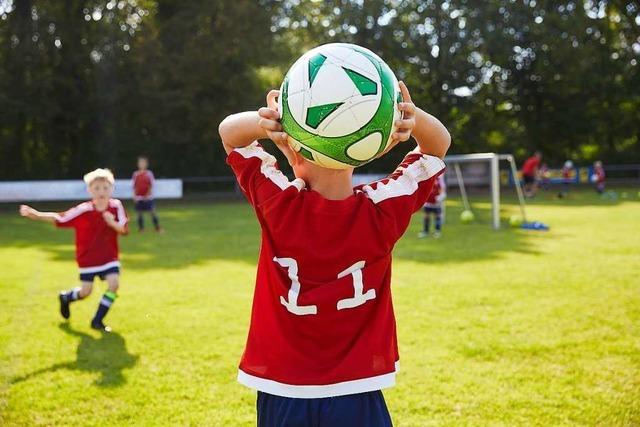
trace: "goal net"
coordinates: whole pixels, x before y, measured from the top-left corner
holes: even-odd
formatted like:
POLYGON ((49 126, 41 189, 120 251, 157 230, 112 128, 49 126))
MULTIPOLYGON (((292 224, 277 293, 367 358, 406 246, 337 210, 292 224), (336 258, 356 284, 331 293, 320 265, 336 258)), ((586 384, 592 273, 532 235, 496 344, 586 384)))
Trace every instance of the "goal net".
POLYGON ((447 155, 444 160, 448 168, 447 183, 449 187, 457 186, 460 191, 465 210, 471 211, 465 184, 482 185, 489 185, 491 197, 492 227, 496 230, 500 228, 500 166, 501 162, 507 163, 513 177, 520 206, 522 219, 526 222, 525 203, 517 172, 516 164, 512 154, 480 153, 473 154, 447 155))

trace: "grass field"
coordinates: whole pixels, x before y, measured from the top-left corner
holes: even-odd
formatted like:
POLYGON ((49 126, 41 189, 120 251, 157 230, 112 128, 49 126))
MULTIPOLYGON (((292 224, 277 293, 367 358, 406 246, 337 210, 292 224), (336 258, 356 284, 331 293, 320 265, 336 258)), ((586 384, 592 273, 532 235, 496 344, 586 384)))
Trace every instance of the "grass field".
MULTIPOLYGON (((451 201, 443 237, 438 241, 416 239, 421 220, 418 215, 396 249, 392 282, 399 332, 401 367, 397 386, 384 392, 396 426, 462 425, 640 425, 640 203, 634 191, 628 200, 602 201, 586 190, 560 202, 544 195, 530 207, 530 216, 553 226, 548 233, 509 229, 490 231, 487 200, 476 200, 480 223, 469 225, 458 224, 459 204, 451 201)), ((0 213, 0 425, 187 425, 242 426, 255 424, 255 393, 235 383, 237 364, 246 338, 259 240, 258 225, 248 205, 240 203, 159 204, 166 234, 133 234, 121 240, 123 268, 120 296, 106 320, 116 332, 103 336, 88 326, 104 287, 99 283, 90 299, 73 305, 70 322, 62 322, 57 311, 57 291, 75 284, 77 272, 73 257, 72 233, 22 219, 6 209, 0 213)), ((504 206, 503 216, 517 212, 514 204, 504 206)))

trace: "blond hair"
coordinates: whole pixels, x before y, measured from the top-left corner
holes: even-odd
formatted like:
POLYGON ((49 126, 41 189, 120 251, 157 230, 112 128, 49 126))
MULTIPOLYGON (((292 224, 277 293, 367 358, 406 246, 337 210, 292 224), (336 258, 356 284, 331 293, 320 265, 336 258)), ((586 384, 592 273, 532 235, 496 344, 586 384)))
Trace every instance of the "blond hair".
POLYGON ((112 173, 109 169, 98 168, 84 175, 83 179, 86 184, 89 185, 94 181, 98 179, 103 179, 107 180, 110 184, 114 185, 114 177, 112 173))

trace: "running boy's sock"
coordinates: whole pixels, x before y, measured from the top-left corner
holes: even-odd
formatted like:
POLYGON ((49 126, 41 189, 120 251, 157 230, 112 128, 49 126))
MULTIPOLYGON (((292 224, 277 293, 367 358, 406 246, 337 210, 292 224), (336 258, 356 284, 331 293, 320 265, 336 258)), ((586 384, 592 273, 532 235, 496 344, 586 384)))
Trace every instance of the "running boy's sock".
POLYGON ((435 231, 440 232, 441 230, 442 221, 441 220, 441 215, 436 215, 435 220, 435 231))
POLYGON ((152 214, 152 219, 155 229, 158 230, 160 229, 159 220, 157 215, 156 215, 154 211, 152 214))
POLYGON ((142 213, 138 213, 137 219, 138 225, 139 230, 143 230, 144 228, 144 218, 142 213))
POLYGON ((70 303, 83 298, 80 294, 81 287, 75 287, 66 292, 62 292, 63 297, 67 303, 70 303))
POLYGON ((107 291, 102 297, 96 313, 92 321, 92 324, 102 324, 103 319, 107 314, 111 306, 117 297, 116 293, 111 291, 107 291))
POLYGON ((77 287, 65 292, 60 292, 59 296, 60 308, 60 313, 64 319, 68 319, 70 316, 70 311, 69 306, 71 302, 84 298, 80 294, 81 287, 77 287))
POLYGON ((430 218, 429 216, 425 216, 423 220, 423 231, 426 233, 428 233, 430 226, 430 218))

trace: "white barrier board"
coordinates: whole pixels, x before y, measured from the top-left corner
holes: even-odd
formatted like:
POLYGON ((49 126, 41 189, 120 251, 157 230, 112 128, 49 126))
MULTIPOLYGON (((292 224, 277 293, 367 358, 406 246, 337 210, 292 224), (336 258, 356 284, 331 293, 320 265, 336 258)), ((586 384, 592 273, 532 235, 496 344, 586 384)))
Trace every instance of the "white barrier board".
MULTIPOLYGON (((8 181, 0 182, 0 202, 45 201, 72 200, 82 200, 90 198, 85 183, 80 180, 45 180, 41 181, 8 181)), ((154 198, 161 199, 172 199, 181 198, 183 193, 182 179, 156 179, 153 190, 154 198)), ((113 197, 121 199, 133 199, 133 194, 131 180, 125 179, 116 179, 113 197)))

